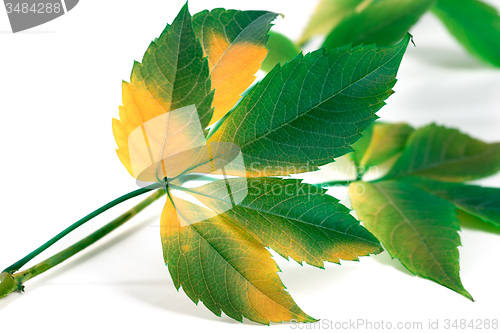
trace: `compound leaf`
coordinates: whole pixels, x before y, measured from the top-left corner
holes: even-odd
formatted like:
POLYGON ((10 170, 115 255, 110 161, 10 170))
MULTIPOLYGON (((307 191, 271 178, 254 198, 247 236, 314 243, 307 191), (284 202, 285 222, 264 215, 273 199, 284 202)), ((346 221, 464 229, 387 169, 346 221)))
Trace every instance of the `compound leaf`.
POLYGON ((256 322, 263 323, 289 321, 311 322, 315 320, 303 312, 295 303, 284 287, 277 274, 279 269, 267 250, 251 236, 221 216, 217 216, 191 225, 188 217, 178 211, 190 211, 189 206, 197 206, 189 202, 179 199, 172 200, 171 193, 162 212, 161 225, 161 234, 165 261, 177 289, 182 287, 186 294, 197 304, 200 300, 215 314, 220 316, 222 311, 233 319, 240 321, 245 317, 256 322), (185 205, 184 209, 179 209, 173 205, 185 205))
POLYGON ((500 17, 498 11, 493 7, 483 2, 476 0, 439 0, 433 9, 434 14, 441 20, 453 36, 472 54, 480 59, 497 67, 500 67, 500 17))
POLYGON ((243 98, 210 140, 235 143, 241 148, 247 168, 247 176, 257 177, 275 175, 285 175, 316 170, 317 166, 332 162, 333 158, 344 155, 352 150, 350 146, 360 137, 360 133, 376 119, 375 113, 385 104, 384 100, 393 93, 392 89, 401 60, 410 39, 409 34, 399 45, 388 48, 376 48, 374 45, 354 48, 348 47, 327 51, 319 50, 302 57, 300 56, 282 66, 277 66, 243 98))
POLYGON ((456 129, 447 128, 433 124, 420 128, 412 133, 402 154, 393 167, 383 179, 387 179, 412 175, 429 177, 437 180, 453 182, 459 182, 476 179, 491 175, 500 170, 500 143, 494 143, 488 144, 472 138, 456 129))
POLYGON ((213 103, 214 111, 210 124, 214 123, 225 115, 236 103, 240 99, 240 95, 255 81, 255 76, 267 54, 266 44, 268 39, 267 33, 271 27, 270 22, 276 18, 276 13, 261 11, 249 11, 227 10, 218 8, 211 11, 203 11, 193 16, 193 25, 195 33, 200 39, 204 52, 208 58, 212 85, 215 90, 213 103))
POLYGON ((113 131, 118 147, 117 153, 125 167, 138 181, 157 182, 165 186, 168 196, 161 218, 161 232, 164 257, 176 288, 181 287, 195 303, 201 301, 216 315, 223 313, 239 321, 245 318, 261 323, 292 321, 310 322, 315 320, 300 309, 286 291, 277 273, 279 269, 265 247, 271 247, 285 257, 323 268, 323 261, 356 260, 361 256, 382 251, 377 239, 349 214, 349 210, 318 187, 290 179, 238 178, 247 176, 284 175, 313 170, 352 150, 351 146, 373 120, 387 97, 391 95, 399 65, 410 39, 409 35, 397 46, 386 48, 372 46, 317 51, 276 67, 238 103, 241 93, 248 88, 267 53, 266 44, 274 13, 217 9, 200 13, 192 19, 186 4, 174 20, 148 48, 141 63, 134 63, 130 83, 123 82, 123 105, 120 109, 120 120, 113 119, 113 131), (223 179, 195 189, 182 187, 184 181, 193 177, 218 178, 223 179), (222 118, 226 120, 211 128, 210 142, 206 140, 207 127, 222 118), (192 198, 186 201, 179 197, 190 194, 192 198))
POLYGON ((229 179, 233 195, 224 199, 221 193, 226 191, 227 182, 222 179, 197 188, 184 190, 192 195, 201 202, 251 234, 263 245, 271 248, 286 258, 290 257, 300 263, 304 262, 317 267, 323 267, 323 261, 339 263, 339 260, 357 260, 358 257, 381 252, 379 241, 363 227, 359 225, 358 221, 349 214, 349 209, 339 203, 337 199, 325 194, 326 190, 319 187, 303 183, 298 179, 259 178, 241 179, 229 179), (246 196, 244 200, 228 211, 226 207, 231 204, 231 198, 240 197, 239 192, 245 192, 246 196))
POLYGON ((371 183, 357 182, 350 185, 349 191, 353 207, 364 224, 381 242, 393 258, 398 258, 405 267, 412 273, 434 281, 472 300, 471 295, 464 289, 459 276, 459 253, 457 247, 461 245, 458 233, 460 229, 454 205, 443 199, 428 193, 407 183, 394 180, 371 183))

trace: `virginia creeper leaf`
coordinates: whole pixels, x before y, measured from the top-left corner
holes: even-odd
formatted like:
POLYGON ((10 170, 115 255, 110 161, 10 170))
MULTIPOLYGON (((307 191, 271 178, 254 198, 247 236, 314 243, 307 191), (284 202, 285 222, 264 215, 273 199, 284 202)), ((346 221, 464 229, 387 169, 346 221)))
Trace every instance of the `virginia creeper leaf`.
POLYGON ((174 21, 148 48, 141 63, 135 63, 129 83, 123 82, 123 105, 120 109, 120 120, 113 119, 113 130, 118 146, 118 156, 131 174, 140 181, 156 181, 164 186, 169 196, 162 214, 161 229, 164 257, 176 288, 181 287, 194 302, 202 301, 214 314, 224 313, 237 320, 248 319, 262 323, 297 320, 303 322, 315 321, 298 307, 286 291, 277 274, 279 270, 264 246, 275 248, 281 255, 322 267, 324 261, 355 260, 360 256, 382 251, 378 240, 349 215, 349 210, 318 187, 290 180, 254 178, 250 180, 237 177, 286 174, 313 170, 352 150, 350 146, 376 117, 374 113, 381 108, 396 82, 395 77, 410 37, 392 48, 350 47, 329 51, 322 50, 296 58, 282 67, 278 66, 237 105, 241 93, 250 85, 266 54, 267 33, 276 14, 268 12, 246 12, 217 9, 200 13, 192 20, 185 5, 174 21), (199 174, 225 178, 198 188, 185 188, 182 180, 199 174), (205 137, 206 127, 225 115, 236 103, 235 108, 207 143, 205 137), (276 187, 285 192, 276 194, 276 187), (269 185, 273 196, 269 197, 269 185))
POLYGON ((276 13, 261 11, 249 11, 227 10, 219 8, 210 11, 203 11, 193 16, 193 25, 195 33, 199 38, 205 54, 208 58, 212 87, 215 91, 213 102, 214 112, 213 117, 209 123, 212 124, 224 116, 236 103, 240 99, 240 95, 254 82, 255 76, 267 54, 266 44, 268 39, 267 33, 271 27, 270 22, 276 18, 276 13))
POLYGON ((273 69, 275 65, 279 63, 283 64, 290 61, 298 55, 300 51, 294 43, 289 39, 285 36, 276 32, 271 31, 269 35, 269 39, 267 45, 269 52, 261 67, 262 70, 268 72, 273 69))
POLYGON ((313 13, 307 25, 298 41, 298 45, 303 45, 310 39, 316 36, 325 34, 329 32, 345 17, 349 15, 355 10, 357 6, 364 2, 364 0, 320 0, 313 13))
POLYGON ((483 2, 475 0, 439 0, 432 10, 444 24, 453 36, 472 54, 486 62, 498 67, 500 67, 500 17, 498 11, 493 7, 483 2))
POLYGON ((434 195, 438 196, 451 202, 456 205, 459 209, 463 210, 470 214, 475 216, 486 222, 500 228, 500 188, 489 188, 480 186, 441 182, 421 177, 409 177, 407 178, 402 178, 402 181, 408 182, 434 195))
POLYGON ((332 29, 326 39, 324 44, 327 49, 339 47, 352 43, 354 45, 375 43, 379 46, 388 46, 393 45, 401 40, 409 30, 430 7, 434 4, 436 0, 365 0, 356 7, 353 11, 346 15, 332 29))
POLYGON ((375 113, 385 104, 384 100, 393 93, 392 89, 401 60, 410 39, 409 34, 399 45, 389 48, 377 48, 373 45, 353 48, 348 47, 327 51, 322 49, 304 56, 299 56, 281 67, 277 66, 243 98, 210 140, 235 143, 241 148, 247 168, 247 176, 285 175, 316 170, 317 166, 332 162, 335 157, 341 156, 352 150, 350 146, 360 137, 360 133, 376 118, 375 113))
POLYGON ((193 31, 190 15, 186 4, 170 26, 167 26, 160 36, 150 44, 143 58, 142 63, 135 62, 132 72, 130 82, 123 82, 122 87, 123 106, 120 107, 120 120, 113 119, 113 132, 118 146, 117 153, 120 159, 131 175, 135 177, 129 151, 129 136, 137 128, 141 126, 145 132, 144 123, 167 112, 191 105, 195 105, 202 128, 207 127, 213 112, 211 108, 213 93, 210 82, 208 61, 203 55, 203 51, 193 31))
POLYGON ((442 181, 459 182, 476 179, 491 175, 500 170, 500 143, 485 143, 460 132, 456 129, 447 128, 433 124, 420 128, 412 133, 402 154, 393 167, 384 178, 385 179, 411 175, 427 177, 442 181))
POLYGON ((303 183, 297 179, 260 178, 240 179, 230 179, 232 192, 231 197, 220 194, 226 191, 227 181, 221 180, 193 189, 184 189, 204 204, 253 235, 263 245, 271 248, 286 258, 290 257, 300 263, 304 262, 317 267, 323 267, 323 261, 339 263, 339 259, 346 260, 357 260, 358 257, 381 252, 379 241, 363 227, 349 213, 349 209, 339 203, 337 199, 325 194, 326 190, 319 187, 303 183), (238 196, 238 191, 244 191, 246 196, 244 200, 228 211, 227 206, 231 204, 231 199, 238 196))
POLYGON ((353 160, 358 166, 367 167, 378 165, 386 161, 403 150, 409 136, 414 130, 411 126, 403 123, 391 124, 387 123, 375 122, 366 130, 362 133, 363 137, 359 139, 356 143, 352 145, 354 151, 350 155, 353 160))
MULTIPOLYGON (((284 290, 284 286, 278 276, 279 268, 271 258, 270 253, 258 242, 248 234, 221 216, 189 225, 189 219, 182 215, 174 205, 171 194, 162 212, 161 231, 164 257, 176 288, 182 287, 188 296, 197 304, 200 300, 215 314, 220 316, 222 311, 230 317, 242 322, 243 317, 261 323, 278 322, 296 320, 302 322, 310 322, 315 321, 297 306, 289 294, 284 290)), ((175 205, 193 206, 193 212, 198 209, 195 204, 177 198, 175 205)), ((188 207, 182 211, 191 211, 188 207)))
POLYGON ((463 288, 459 275, 459 253, 457 247, 461 245, 458 233, 460 229, 454 205, 443 199, 428 193, 407 183, 394 180, 371 183, 357 182, 350 185, 349 191, 353 207, 364 224, 381 242, 393 258, 398 258, 405 267, 412 273, 434 281, 472 300, 471 295, 463 288))

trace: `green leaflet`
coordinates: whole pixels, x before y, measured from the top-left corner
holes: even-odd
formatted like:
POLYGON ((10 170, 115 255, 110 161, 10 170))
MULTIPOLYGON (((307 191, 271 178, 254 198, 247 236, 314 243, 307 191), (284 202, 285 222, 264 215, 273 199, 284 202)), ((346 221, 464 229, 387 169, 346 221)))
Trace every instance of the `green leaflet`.
POLYGON ((139 84, 143 81, 146 89, 158 100, 164 102, 164 111, 174 110, 188 105, 195 104, 197 109, 201 124, 204 129, 208 125, 213 113, 211 106, 213 97, 207 59, 204 57, 202 48, 193 31, 190 15, 186 4, 181 10, 171 26, 167 26, 160 36, 152 42, 145 53, 141 63, 135 63, 132 71, 131 82, 139 84))
POLYGON ((459 253, 457 247, 461 245, 458 233, 460 229, 454 205, 445 200, 426 192, 407 183, 394 180, 371 183, 357 182, 350 185, 349 191, 353 207, 364 224, 382 243, 393 258, 398 258, 407 269, 413 273, 434 281, 472 300, 471 295, 463 288, 459 275, 459 253))
POLYGON ((269 35, 269 39, 267 45, 269 52, 261 67, 262 70, 268 72, 274 68, 278 63, 283 64, 290 61, 298 55, 300 51, 294 43, 289 39, 285 36, 276 32, 271 31, 269 35))
POLYGON ((360 4, 351 12, 343 17, 334 27, 327 37, 324 44, 327 49, 339 47, 352 43, 354 45, 375 43, 379 46, 388 46, 393 45, 401 40, 409 30, 430 7, 434 4, 436 0, 365 0, 360 4))
MULTIPOLYGON (((279 268, 271 258, 270 253, 258 242, 247 233, 221 216, 188 225, 189 217, 179 214, 170 194, 162 214, 161 234, 165 261, 177 289, 182 288, 195 304, 200 301, 215 314, 220 316, 222 311, 235 320, 242 321, 243 317, 264 324, 294 320, 302 322, 316 321, 303 312, 284 289, 284 285, 278 277, 279 268)), ((199 207, 181 199, 175 199, 175 205, 185 205, 185 211, 197 211, 199 207)))
POLYGON ((339 263, 339 260, 357 260, 358 257, 381 252, 379 241, 363 227, 349 213, 349 209, 339 203, 337 199, 325 194, 326 190, 319 187, 306 184, 297 179, 259 178, 243 179, 229 179, 233 197, 239 196, 238 192, 249 191, 244 200, 228 211, 226 207, 232 203, 228 199, 222 199, 227 185, 224 180, 216 181, 194 189, 183 189, 204 204, 223 216, 254 236, 261 244, 274 250, 286 258, 290 257, 300 263, 304 262, 317 267, 323 267, 323 261, 339 263))
POLYGON ((409 136, 414 130, 411 126, 403 123, 392 124, 379 122, 375 122, 366 130, 362 133, 363 137, 359 139, 356 143, 352 145, 354 151, 349 155, 358 166, 367 167, 379 165, 396 155, 403 150, 409 136))
POLYGON ((352 13, 364 0, 320 0, 314 12, 301 36, 298 41, 298 45, 303 45, 308 42, 309 39, 316 36, 325 34, 329 32, 346 16, 352 13))
POLYGON ((209 141, 231 142, 236 144, 241 148, 247 169, 247 176, 256 177, 272 175, 285 175, 315 170, 320 165, 328 163, 352 150, 350 146, 360 137, 360 133, 376 118, 375 114, 384 104, 384 100, 392 94, 396 75, 403 55, 410 39, 409 34, 399 45, 389 48, 376 48, 374 45, 354 48, 346 47, 329 51, 319 50, 302 57, 298 57, 281 67, 276 67, 245 96, 209 141))
POLYGON ((451 183, 445 183, 419 177, 409 177, 400 179, 433 194, 447 200, 456 205, 460 209, 465 211, 470 214, 475 216, 486 222, 500 228, 500 188, 487 188, 479 186, 451 183))
POLYGON ((433 10, 434 14, 443 22, 450 32, 470 53, 482 60, 500 68, 500 16, 496 9, 483 2, 475 0, 439 0, 433 10))
POLYGON ((421 128, 412 133, 402 154, 393 167, 383 179, 387 179, 411 175, 427 177, 442 181, 459 182, 476 179, 491 175, 500 170, 500 143, 494 143, 488 144, 470 137, 456 130, 432 124, 421 128))

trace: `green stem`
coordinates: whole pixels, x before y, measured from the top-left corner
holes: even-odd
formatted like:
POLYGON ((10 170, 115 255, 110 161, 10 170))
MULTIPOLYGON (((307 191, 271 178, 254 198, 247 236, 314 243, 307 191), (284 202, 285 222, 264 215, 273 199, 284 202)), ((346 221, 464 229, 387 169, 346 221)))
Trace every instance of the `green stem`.
POLYGON ((3 270, 3 272, 12 273, 19 270, 22 267, 28 262, 37 256, 62 238, 88 221, 109 209, 115 206, 120 203, 142 194, 149 192, 149 191, 163 187, 164 186, 160 184, 156 183, 155 184, 133 191, 122 196, 114 200, 103 206, 79 220, 67 228, 38 248, 23 258, 12 265, 3 270))
POLYGON ((71 246, 47 259, 26 270, 14 274, 13 277, 18 286, 17 290, 22 290, 22 284, 34 277, 42 273, 59 264, 86 248, 114 230, 136 215, 146 207, 165 194, 165 190, 158 190, 122 215, 115 219, 96 231, 71 246))

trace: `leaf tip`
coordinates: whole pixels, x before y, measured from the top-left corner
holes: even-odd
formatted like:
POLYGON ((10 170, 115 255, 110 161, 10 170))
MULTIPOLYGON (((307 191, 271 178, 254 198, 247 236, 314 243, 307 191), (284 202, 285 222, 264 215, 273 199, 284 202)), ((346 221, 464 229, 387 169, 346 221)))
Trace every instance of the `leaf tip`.
POLYGON ((456 292, 470 300, 470 301, 475 302, 475 301, 471 294, 463 287, 459 289, 455 289, 456 292))
POLYGON ((415 42, 414 41, 413 35, 410 34, 410 40, 414 47, 417 47, 415 42))

